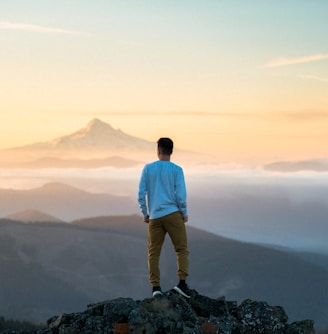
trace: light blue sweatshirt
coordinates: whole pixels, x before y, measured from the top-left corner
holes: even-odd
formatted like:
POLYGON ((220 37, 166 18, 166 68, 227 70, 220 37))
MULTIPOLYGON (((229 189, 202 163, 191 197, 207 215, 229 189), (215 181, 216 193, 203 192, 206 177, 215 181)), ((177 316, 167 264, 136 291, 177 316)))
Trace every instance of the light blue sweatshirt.
POLYGON ((138 197, 139 206, 143 216, 149 216, 150 219, 156 219, 177 211, 180 211, 184 217, 188 217, 187 206, 187 199, 185 183, 183 169, 179 166, 169 161, 159 160, 145 165, 140 179, 138 197))

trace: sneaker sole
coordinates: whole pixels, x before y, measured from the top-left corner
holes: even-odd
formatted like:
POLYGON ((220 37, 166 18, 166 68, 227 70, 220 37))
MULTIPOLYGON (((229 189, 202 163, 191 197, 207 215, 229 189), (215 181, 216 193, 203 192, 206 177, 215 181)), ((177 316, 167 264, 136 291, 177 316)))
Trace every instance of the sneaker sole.
POLYGON ((159 296, 161 296, 159 295, 163 296, 163 293, 160 291, 155 291, 152 295, 154 296, 152 297, 159 296))
POLYGON ((190 296, 185 293, 177 286, 176 286, 172 289, 175 291, 186 298, 190 298, 192 296, 190 296))

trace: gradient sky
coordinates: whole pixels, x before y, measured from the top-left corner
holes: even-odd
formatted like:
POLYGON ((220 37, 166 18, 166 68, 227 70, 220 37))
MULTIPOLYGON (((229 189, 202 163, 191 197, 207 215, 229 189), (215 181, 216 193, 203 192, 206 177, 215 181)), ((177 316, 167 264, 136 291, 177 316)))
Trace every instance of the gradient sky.
POLYGON ((328 19, 328 1, 316 0, 265 1, 261 0, 165 0, 87 0, 0 0, 0 112, 0 149, 52 139, 78 130, 96 117, 129 134, 155 141, 161 136, 171 136, 179 147, 217 154, 224 160, 241 161, 327 157, 328 135, 328 19))

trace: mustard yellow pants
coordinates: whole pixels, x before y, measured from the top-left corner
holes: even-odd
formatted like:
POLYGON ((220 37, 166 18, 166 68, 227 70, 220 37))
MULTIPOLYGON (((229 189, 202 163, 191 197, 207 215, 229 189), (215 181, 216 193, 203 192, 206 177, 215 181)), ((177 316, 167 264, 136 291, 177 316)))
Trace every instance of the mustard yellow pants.
POLYGON ((160 272, 159 263, 161 251, 167 232, 168 233, 174 247, 177 257, 177 266, 178 270, 177 273, 180 280, 184 280, 188 277, 189 258, 189 254, 187 242, 186 228, 182 214, 178 211, 160 218, 150 220, 148 228, 148 258, 149 280, 153 286, 160 286, 160 272))

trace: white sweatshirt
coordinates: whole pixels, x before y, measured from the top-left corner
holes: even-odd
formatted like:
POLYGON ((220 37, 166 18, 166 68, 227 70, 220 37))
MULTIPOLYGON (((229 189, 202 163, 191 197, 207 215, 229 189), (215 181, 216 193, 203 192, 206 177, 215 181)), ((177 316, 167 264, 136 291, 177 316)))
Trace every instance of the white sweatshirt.
POLYGON ((145 165, 140 179, 138 197, 139 206, 143 216, 149 216, 150 219, 156 219, 177 211, 180 211, 184 217, 188 217, 187 206, 187 199, 185 183, 183 169, 179 166, 169 161, 159 160, 145 165))

